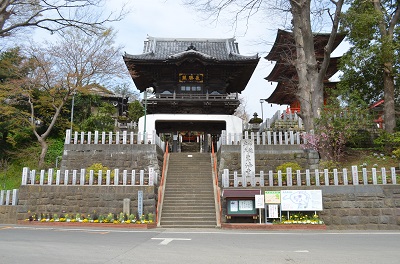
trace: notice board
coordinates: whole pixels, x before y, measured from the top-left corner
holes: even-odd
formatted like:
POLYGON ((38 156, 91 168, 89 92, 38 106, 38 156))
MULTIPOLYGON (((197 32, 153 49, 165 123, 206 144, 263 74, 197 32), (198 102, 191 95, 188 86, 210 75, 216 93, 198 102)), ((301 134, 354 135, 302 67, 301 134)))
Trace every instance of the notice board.
POLYGON ((322 200, 322 190, 281 190, 281 210, 284 211, 323 211, 322 200))
POLYGON ((251 199, 247 200, 237 199, 227 200, 227 211, 229 215, 250 215, 257 214, 257 211, 255 207, 255 201, 251 199))

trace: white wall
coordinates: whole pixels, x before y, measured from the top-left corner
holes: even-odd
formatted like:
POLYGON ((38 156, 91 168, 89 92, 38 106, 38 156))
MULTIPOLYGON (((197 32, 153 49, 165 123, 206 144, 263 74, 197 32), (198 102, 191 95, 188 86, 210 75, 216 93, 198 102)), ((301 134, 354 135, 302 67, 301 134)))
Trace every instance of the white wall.
MULTIPOLYGON (((231 115, 213 115, 191 114, 151 114, 146 116, 146 132, 150 133, 155 129, 155 125, 156 121, 216 121, 226 121, 226 129, 227 133, 242 133, 242 120, 238 117, 231 115)), ((143 133, 144 121, 144 116, 139 119, 138 130, 139 132, 143 133)))

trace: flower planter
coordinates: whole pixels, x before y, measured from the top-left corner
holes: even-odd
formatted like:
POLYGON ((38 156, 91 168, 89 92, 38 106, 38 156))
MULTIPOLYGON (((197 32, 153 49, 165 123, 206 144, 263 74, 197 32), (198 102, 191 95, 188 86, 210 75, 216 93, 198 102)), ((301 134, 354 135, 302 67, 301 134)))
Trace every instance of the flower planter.
POLYGON ((155 223, 141 224, 131 224, 121 223, 117 224, 111 223, 100 223, 86 222, 88 223, 80 222, 50 222, 32 221, 18 220, 18 224, 21 225, 37 226, 43 227, 41 226, 56 227, 79 227, 83 228, 88 227, 114 228, 145 229, 149 229, 156 228, 157 224, 155 223))
POLYGON ((258 230, 325 230, 327 229, 325 224, 267 224, 261 223, 263 224, 247 223, 222 223, 221 225, 222 229, 237 229, 258 230))

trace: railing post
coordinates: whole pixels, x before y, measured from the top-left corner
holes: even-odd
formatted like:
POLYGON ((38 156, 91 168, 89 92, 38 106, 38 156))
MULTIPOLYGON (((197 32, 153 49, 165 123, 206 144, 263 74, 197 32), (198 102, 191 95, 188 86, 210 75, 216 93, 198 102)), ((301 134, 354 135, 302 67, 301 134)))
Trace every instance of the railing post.
POLYGON ((329 184, 329 173, 328 169, 324 169, 324 174, 325 186, 328 186, 329 184))
POLYGON ((391 167, 391 174, 392 184, 397 184, 396 177, 395 167, 391 167))
POLYGON ((234 171, 234 187, 238 187, 238 178, 237 171, 234 171))
POLYGON ((289 166, 286 170, 287 186, 292 186, 292 168, 290 167, 289 166))
POLYGON ((387 184, 387 183, 386 168, 382 167, 381 169, 382 177, 382 184, 387 184))
POLYGON ((124 186, 127 185, 127 170, 123 170, 123 184, 124 186))
POLYGON ((119 184, 119 169, 117 168, 115 169, 114 170, 114 186, 120 185, 119 184))
POLYGON ((333 169, 334 183, 334 185, 338 185, 339 184, 338 177, 338 170, 337 169, 333 169))
POLYGON ((316 186, 320 186, 319 170, 317 169, 315 169, 315 182, 316 186))
POLYGON ((82 168, 80 171, 80 185, 84 185, 85 183, 86 177, 85 173, 86 175, 86 169, 82 168))
POLYGON ((10 190, 6 190, 6 196, 5 203, 6 201, 5 205, 9 205, 10 203, 11 195, 11 191, 10 190))
POLYGON ((5 204, 3 203, 5 202, 4 199, 5 194, 5 190, 0 190, 0 206, 5 204))
POLYGON ((308 168, 306 171, 306 185, 309 186, 311 185, 311 182, 310 171, 308 168))
POLYGON ((368 184, 367 169, 368 168, 362 168, 363 182, 364 185, 367 185, 368 184))
POLYGON ((42 170, 40 172, 40 185, 44 185, 45 172, 46 171, 42 170))
POLYGON ((131 175, 131 185, 135 185, 136 183, 136 175, 135 170, 132 170, 131 175))
POLYGON ((358 168, 355 164, 353 167, 352 165, 352 177, 353 185, 358 185, 358 168))
POLYGON ((48 185, 52 185, 53 177, 54 170, 51 168, 49 168, 48 171, 48 185))
POLYGON ((68 184, 69 178, 68 180, 69 176, 69 170, 65 170, 64 173, 64 185, 68 185, 68 184))
POLYGON ((90 186, 93 185, 94 179, 94 172, 95 171, 91 170, 89 172, 89 184, 90 186))
POLYGON ((56 172, 56 184, 57 186, 60 185, 61 173, 60 169, 59 171, 58 169, 56 172))
POLYGON ((15 206, 18 204, 18 189, 13 189, 12 200, 12 205, 15 206))
POLYGON ((71 142, 71 130, 69 129, 66 130, 66 135, 64 144, 70 144, 71 142))
POLYGON ((140 179, 139 179, 141 187, 143 184, 144 186, 144 170, 140 170, 140 179))
POLYGON ((94 144, 98 144, 99 140, 99 132, 97 131, 95 131, 94 138, 94 144))
POLYGON ((23 167, 22 176, 22 180, 21 185, 27 185, 29 175, 29 171, 30 172, 28 167, 23 167))
POLYGON ((111 172, 112 171, 108 170, 106 172, 106 184, 107 186, 110 185, 111 181, 111 172))
POLYGON ((374 185, 377 185, 377 172, 376 168, 373 168, 371 169, 372 173, 372 180, 374 185))
POLYGON ((85 138, 84 132, 82 131, 80 135, 80 144, 84 144, 85 138))
POLYGON ((301 171, 299 170, 296 171, 297 175, 297 186, 301 186, 301 171))
POLYGON ((345 168, 343 168, 343 179, 344 185, 348 185, 348 180, 347 169, 345 168))
POLYGON ((273 180, 274 182, 273 175, 273 171, 271 170, 269 170, 269 185, 272 186, 273 186, 273 180))
POLYGON ((72 185, 76 185, 77 179, 77 170, 73 170, 72 173, 72 185))

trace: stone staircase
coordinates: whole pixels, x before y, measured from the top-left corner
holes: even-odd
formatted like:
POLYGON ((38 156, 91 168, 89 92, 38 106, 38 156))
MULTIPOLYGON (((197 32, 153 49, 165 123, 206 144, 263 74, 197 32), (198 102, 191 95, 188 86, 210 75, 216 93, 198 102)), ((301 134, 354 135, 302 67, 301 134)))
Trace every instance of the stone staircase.
POLYGON ((165 184, 165 190, 160 225, 164 228, 212 228, 216 227, 216 216, 212 176, 212 165, 209 153, 170 153, 167 177, 165 184))

